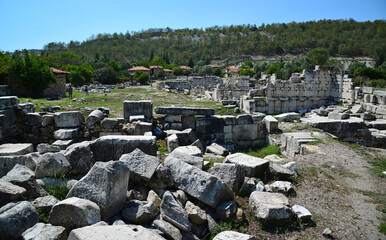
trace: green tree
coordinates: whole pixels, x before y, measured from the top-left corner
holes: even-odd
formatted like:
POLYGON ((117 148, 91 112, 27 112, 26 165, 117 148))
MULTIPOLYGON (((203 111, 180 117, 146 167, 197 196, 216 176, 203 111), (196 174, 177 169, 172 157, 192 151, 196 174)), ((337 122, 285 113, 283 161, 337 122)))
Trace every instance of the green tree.
POLYGON ((222 74, 222 73, 221 69, 217 68, 216 67, 213 71, 213 75, 217 76, 221 76, 222 74))
POLYGON ((92 78, 94 73, 92 67, 87 65, 81 66, 67 65, 60 68, 63 70, 69 71, 71 73, 70 74, 67 78, 67 79, 72 85, 77 86, 82 86, 82 85, 91 83, 92 78))
POLYGON ((42 58, 38 56, 33 54, 29 54, 27 50, 23 50, 23 57, 19 54, 15 54, 10 64, 9 70, 11 75, 14 79, 20 83, 27 89, 31 91, 31 96, 38 96, 52 83, 56 83, 56 79, 54 75, 47 64, 42 58))
POLYGON ((305 58, 309 59, 311 66, 320 65, 326 65, 329 59, 328 51, 326 49, 322 48, 317 48, 312 50, 306 54, 305 58))
POLYGON ((136 71, 134 75, 134 80, 142 85, 146 83, 149 79, 150 78, 149 74, 145 73, 144 73, 141 71, 136 71))
POLYGON ((164 76, 164 71, 159 71, 157 74, 157 78, 160 79, 162 79, 164 76))

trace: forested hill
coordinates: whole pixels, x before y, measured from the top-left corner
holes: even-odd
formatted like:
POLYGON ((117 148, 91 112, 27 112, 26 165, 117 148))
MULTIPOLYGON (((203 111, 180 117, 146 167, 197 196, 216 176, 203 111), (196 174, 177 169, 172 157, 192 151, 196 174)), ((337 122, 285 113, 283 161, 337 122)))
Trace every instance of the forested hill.
POLYGON ((222 60, 232 57, 238 57, 248 55, 255 56, 259 55, 270 56, 290 54, 294 55, 306 53, 312 49, 319 47, 327 49, 330 56, 355 57, 373 57, 386 52, 386 20, 359 22, 351 20, 324 20, 299 23, 275 24, 262 25, 258 27, 254 25, 224 26, 216 26, 204 29, 149 29, 141 32, 105 34, 99 34, 81 43, 74 41, 67 43, 49 43, 44 48, 42 55, 57 55, 64 51, 70 51, 83 57, 87 62, 91 62, 102 57, 122 63, 134 63, 138 61, 150 60, 157 56, 166 62, 187 65, 190 58, 195 64, 200 61, 208 63, 212 60, 222 60))

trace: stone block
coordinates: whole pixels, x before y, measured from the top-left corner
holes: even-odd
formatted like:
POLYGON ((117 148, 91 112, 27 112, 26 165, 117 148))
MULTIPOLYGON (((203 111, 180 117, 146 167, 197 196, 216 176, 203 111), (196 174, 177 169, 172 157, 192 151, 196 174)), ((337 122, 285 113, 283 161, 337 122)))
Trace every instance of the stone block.
POLYGON ((235 142, 244 141, 252 141, 258 138, 258 133, 257 124, 245 124, 243 125, 233 125, 232 133, 233 135, 233 139, 235 142))
POLYGON ((124 101, 124 118, 127 120, 129 120, 130 116, 137 115, 144 115, 145 117, 145 119, 152 119, 153 115, 152 116, 153 110, 153 105, 152 101, 148 100, 142 100, 140 101, 124 101))
POLYGON ((205 118, 200 118, 196 120, 196 132, 200 135, 206 135, 216 133, 224 132, 224 122, 222 118, 211 117, 207 117, 205 118))
POLYGON ((118 124, 118 119, 114 118, 104 118, 101 122, 101 128, 108 129, 114 129, 118 124))
POLYGON ((238 125, 242 125, 251 124, 253 121, 252 116, 248 114, 241 114, 243 115, 239 115, 236 117, 236 121, 238 125))
POLYGON ((263 120, 265 122, 267 131, 270 133, 271 133, 277 130, 278 128, 278 122, 275 118, 270 115, 266 116, 263 120))
POLYGON ((224 125, 232 125, 236 124, 236 117, 234 116, 228 115, 230 116, 222 116, 222 117, 224 121, 224 125))
POLYGON ((0 97, 0 110, 7 109, 12 109, 17 107, 19 103, 19 100, 17 96, 2 96, 4 97, 0 97))
POLYGON ((181 116, 182 128, 183 129, 189 129, 187 128, 195 129, 196 125, 196 118, 194 116, 190 116, 188 115, 186 116, 181 116))
POLYGON ((269 165, 269 162, 266 160, 241 153, 237 153, 229 155, 228 155, 224 161, 226 163, 231 163, 238 164, 243 168, 245 172, 245 176, 250 177, 259 177, 261 178, 264 174, 265 171, 269 165))
POLYGON ((95 124, 99 123, 104 119, 104 115, 102 111, 98 110, 93 110, 89 115, 86 120, 86 126, 91 129, 93 129, 95 125, 95 124))
POLYGON ((214 115, 215 110, 212 108, 188 108, 170 107, 158 107, 154 108, 155 113, 159 114, 174 115, 192 115, 190 116, 200 115, 209 116, 214 115))
POLYGON ((165 122, 176 123, 181 123, 181 115, 166 115, 165 118, 165 122))
POLYGON ((67 140, 76 138, 78 135, 79 128, 75 128, 73 129, 60 129, 54 132, 54 138, 58 140, 67 140))
POLYGON ((9 143, 5 144, 0 145, 0 156, 9 156, 22 155, 30 153, 34 151, 33 145, 29 143, 17 143, 15 144, 9 143))
POLYGON ((46 114, 42 116, 42 120, 41 125, 43 127, 50 126, 54 124, 54 115, 50 114, 46 114))
POLYGON ((27 120, 28 125, 32 126, 36 126, 41 124, 42 120, 42 116, 38 113, 27 113, 26 118, 26 122, 27 120))
POLYGON ((58 112, 54 114, 54 118, 56 127, 59 128, 68 128, 79 127, 84 122, 84 118, 81 112, 79 111, 71 111, 67 112, 58 112))

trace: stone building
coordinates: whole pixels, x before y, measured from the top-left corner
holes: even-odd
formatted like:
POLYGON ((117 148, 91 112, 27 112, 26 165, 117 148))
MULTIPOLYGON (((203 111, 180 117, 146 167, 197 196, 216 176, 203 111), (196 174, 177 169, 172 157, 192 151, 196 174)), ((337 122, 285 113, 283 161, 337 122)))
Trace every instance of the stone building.
POLYGON ((57 80, 57 82, 53 84, 49 84, 51 85, 46 89, 44 90, 42 95, 43 95, 44 98, 52 98, 65 97, 66 95, 66 76, 71 73, 70 72, 58 69, 51 67, 51 70, 55 76, 57 80))

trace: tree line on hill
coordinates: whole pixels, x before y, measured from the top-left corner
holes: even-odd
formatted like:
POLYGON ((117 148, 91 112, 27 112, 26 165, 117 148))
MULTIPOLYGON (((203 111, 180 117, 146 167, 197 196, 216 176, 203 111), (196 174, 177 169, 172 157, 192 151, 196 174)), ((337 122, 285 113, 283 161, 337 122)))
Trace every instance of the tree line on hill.
MULTIPOLYGON (((134 66, 145 66, 158 65, 175 71, 176 75, 213 75, 221 76, 226 73, 208 66, 212 60, 223 60, 225 64, 230 57, 236 59, 246 55, 284 56, 286 54, 301 54, 297 58, 287 61, 245 61, 238 74, 259 78, 260 72, 275 73, 281 79, 288 79, 293 72, 300 72, 304 69, 311 69, 316 65, 333 65, 337 69, 341 68, 340 62, 329 58, 338 56, 351 57, 371 56, 376 60, 376 69, 357 64, 357 68, 352 72, 356 78, 378 80, 374 85, 379 86, 384 85, 386 65, 384 57, 386 50, 386 22, 383 20, 360 22, 349 20, 326 20, 297 23, 257 25, 221 26, 216 26, 204 29, 149 29, 145 31, 122 34, 99 34, 82 43, 74 41, 67 43, 48 43, 38 55, 27 51, 16 51, 12 53, 0 53, 0 81, 11 78, 33 88, 41 89, 47 87, 49 83, 55 81, 52 74, 47 70, 50 66, 71 72, 67 79, 75 86, 89 84, 93 80, 103 83, 114 83, 126 81, 133 78, 126 70, 134 66), (179 65, 188 65, 192 70, 181 69, 179 65)), ((138 73, 133 77, 141 80, 145 79, 143 74, 138 73)), ((161 72, 158 77, 163 77, 161 72)))

